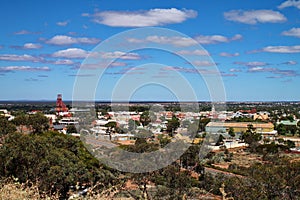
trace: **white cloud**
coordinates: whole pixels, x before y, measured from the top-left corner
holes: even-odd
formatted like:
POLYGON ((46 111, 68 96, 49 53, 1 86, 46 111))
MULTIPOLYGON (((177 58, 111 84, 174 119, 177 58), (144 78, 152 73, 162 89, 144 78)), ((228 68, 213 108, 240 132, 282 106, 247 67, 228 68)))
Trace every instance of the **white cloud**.
POLYGON ((7 66, 5 67, 0 67, 0 72, 6 72, 21 71, 50 71, 50 68, 46 66, 42 67, 38 67, 24 66, 7 66))
POLYGON ((15 35, 21 35, 34 34, 39 34, 42 32, 33 32, 26 30, 22 30, 20 31, 14 32, 15 35))
POLYGON ((279 23, 284 22, 287 20, 285 16, 279 12, 278 11, 266 10, 251 10, 247 11, 239 10, 233 10, 231 11, 223 13, 226 20, 233 21, 248 24, 267 23, 279 23))
POLYGON ((241 65, 243 65, 247 67, 252 67, 250 68, 255 67, 260 67, 269 65, 269 64, 265 62, 254 61, 252 62, 234 62, 234 64, 241 65))
POLYGON ((138 27, 155 26, 159 26, 168 24, 181 23, 189 18, 193 18, 197 16, 197 12, 193 10, 189 10, 183 9, 184 10, 179 10, 175 8, 165 9, 161 9, 157 8, 143 11, 131 12, 115 11, 111 11, 97 12, 91 15, 85 13, 81 15, 84 16, 93 17, 93 21, 97 23, 115 27, 138 27))
POLYGON ((232 73, 228 73, 230 74, 222 72, 221 75, 221 76, 226 77, 236 77, 237 75, 232 73))
POLYGON ((236 57, 240 55, 240 54, 236 52, 237 53, 232 53, 222 52, 218 55, 225 57, 236 57))
POLYGON ((86 58, 89 54, 89 52, 82 49, 76 48, 67 48, 69 49, 61 50, 60 50, 52 54, 52 57, 59 57, 72 59, 73 58, 78 59, 82 58, 86 58))
POLYGON ((250 67, 248 70, 248 72, 273 72, 277 70, 274 68, 267 68, 256 66, 258 67, 250 67))
POLYGON ((190 64, 194 65, 198 67, 202 67, 215 66, 215 63, 214 63, 210 61, 203 60, 203 61, 200 60, 196 60, 194 61, 190 64))
POLYGON ((30 50, 33 49, 38 49, 42 48, 42 45, 38 44, 31 43, 27 43, 22 46, 11 46, 11 48, 20 49, 30 50))
POLYGON ((232 68, 228 71, 233 72, 241 72, 243 70, 232 68))
POLYGON ((39 49, 43 47, 39 44, 27 43, 25 44, 24 44, 23 48, 26 49, 39 49))
POLYGON ((162 44, 171 44, 175 46, 192 46, 197 44, 197 42, 191 38, 183 37, 176 37, 158 36, 154 35, 152 36, 148 36, 146 39, 147 42, 150 42, 162 44))
POLYGON ((269 72, 274 74, 281 75, 281 77, 286 76, 292 77, 293 76, 299 76, 299 74, 294 70, 282 70, 277 68, 273 68, 257 67, 253 67, 248 69, 248 72, 269 72))
POLYGON ((274 53, 300 53, 300 45, 295 45, 297 46, 268 46, 263 48, 263 49, 257 51, 259 51, 274 53))
POLYGON ((279 79, 284 77, 281 76, 269 76, 265 78, 274 79, 279 79))
POLYGON ((56 24, 59 26, 67 26, 69 22, 69 20, 67 20, 65 21, 57 22, 56 24))
POLYGON ((288 36, 292 36, 300 38, 300 28, 293 28, 287 31, 282 32, 282 35, 288 36))
POLYGON ((112 63, 111 63, 110 67, 122 67, 127 66, 127 64, 123 62, 114 62, 112 63))
POLYGON ((23 79, 26 81, 31 82, 35 82, 40 80, 35 78, 34 78, 30 77, 32 78, 23 79))
POLYGON ((291 61, 293 60, 282 63, 282 64, 291 65, 295 65, 299 63, 296 61, 291 61))
POLYGON ((126 60, 138 60, 142 58, 138 55, 140 54, 134 53, 127 53, 119 51, 114 51, 116 52, 108 52, 102 53, 102 58, 107 59, 116 59, 118 58, 126 60))
MULTIPOLYGON (((264 62, 259 62, 255 61, 253 62, 236 62, 233 64, 243 65, 247 67, 249 67, 248 68, 247 72, 252 73, 264 73, 262 72, 272 73, 277 75, 286 76, 299 76, 299 74, 294 70, 284 70, 276 68, 270 67, 264 67, 271 64, 269 64, 264 62)), ((232 69, 229 71, 234 72, 235 72, 236 69, 232 69)), ((294 62, 291 63, 294 64, 294 62)))
POLYGON ((101 62, 97 62, 95 63, 84 63, 79 67, 82 69, 97 69, 101 68, 116 67, 123 67, 127 66, 127 64, 123 62, 113 62, 110 64, 111 63, 101 62))
POLYGON ((295 7, 299 9, 300 9, 300 1, 292 0, 288 0, 282 3, 282 4, 277 7, 280 9, 282 9, 288 7, 295 7))
POLYGON ((211 44, 222 43, 226 43, 231 41, 243 39, 241 38, 243 37, 239 34, 237 34, 231 38, 226 37, 221 35, 217 35, 205 36, 202 35, 195 37, 195 40, 201 44, 211 44))
POLYGON ((193 51, 187 50, 185 50, 177 51, 176 54, 183 55, 194 55, 205 56, 209 56, 209 53, 205 50, 195 49, 197 50, 191 50, 193 51))
POLYGON ((100 40, 96 38, 90 38, 84 37, 76 38, 64 35, 57 35, 52 38, 46 41, 47 44, 58 45, 64 45, 81 44, 97 44, 100 40))
POLYGON ((25 61, 38 62, 43 60, 42 58, 29 55, 25 54, 24 55, 8 54, 4 54, 0 55, 0 60, 9 61, 25 61))
MULTIPOLYGON (((153 35, 149 36, 144 39, 131 38, 127 38, 127 41, 133 43, 142 43, 151 42, 161 44, 170 44, 175 46, 184 47, 193 46, 199 44, 213 44, 220 43, 229 42, 242 39, 242 35, 237 34, 231 38, 226 37, 221 35, 217 35, 205 36, 201 35, 197 36, 193 39, 188 37, 180 37, 176 36, 172 37, 164 36, 153 35)), ((188 53, 187 52, 183 52, 183 53, 187 53, 186 55, 188 55, 188 53)))
POLYGON ((56 60, 52 62, 50 62, 51 64, 60 65, 71 65, 75 64, 72 60, 66 59, 62 60, 58 59, 60 60, 56 60))

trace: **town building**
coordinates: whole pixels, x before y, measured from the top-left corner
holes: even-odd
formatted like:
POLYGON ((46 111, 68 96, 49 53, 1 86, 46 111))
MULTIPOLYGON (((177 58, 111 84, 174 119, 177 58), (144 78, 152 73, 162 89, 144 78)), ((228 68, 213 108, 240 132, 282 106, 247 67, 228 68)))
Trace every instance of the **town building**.
POLYGON ((251 124, 257 133, 258 133, 262 134, 263 138, 275 139, 276 135, 277 137, 277 132, 278 131, 274 130, 274 125, 270 122, 266 123, 258 122, 210 122, 206 125, 205 130, 206 132, 211 133, 228 133, 229 129, 232 128, 233 128, 234 132, 238 134, 245 132, 248 130, 248 125, 251 124))

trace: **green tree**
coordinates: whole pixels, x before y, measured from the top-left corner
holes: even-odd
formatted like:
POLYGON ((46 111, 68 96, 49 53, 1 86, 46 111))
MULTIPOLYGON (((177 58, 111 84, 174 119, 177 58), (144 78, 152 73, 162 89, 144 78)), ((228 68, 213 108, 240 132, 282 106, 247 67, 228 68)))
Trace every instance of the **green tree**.
POLYGON ((150 152, 155 151, 159 149, 159 145, 157 144, 152 143, 148 143, 146 139, 144 138, 137 138, 134 145, 126 145, 122 146, 122 148, 128 151, 138 153, 150 152))
POLYGON ((186 168, 191 167, 195 167, 199 162, 199 157, 200 145, 191 145, 180 158, 180 162, 182 166, 182 167, 186 168))
POLYGON ((224 136, 221 134, 220 134, 218 139, 216 143, 216 146, 220 146, 220 145, 224 144, 224 136))
POLYGON ((180 125, 179 119, 174 115, 173 116, 171 120, 168 120, 167 127, 166 131, 171 135, 169 136, 173 136, 174 131, 176 131, 176 130, 180 125))
POLYGON ((147 110, 143 112, 140 117, 140 121, 144 127, 148 125, 151 121, 150 115, 148 110, 147 110))
POLYGON ((209 118, 202 118, 199 122, 199 130, 200 132, 205 131, 205 129, 206 125, 212 120, 209 118))
POLYGON ((233 128, 231 127, 230 126, 228 133, 232 138, 235 137, 235 133, 233 128))
POLYGON ((257 133, 256 133, 255 129, 251 123, 250 125, 249 123, 248 128, 242 135, 242 139, 243 139, 245 143, 249 144, 250 150, 253 151, 254 151, 259 144, 258 143, 261 139, 262 138, 261 134, 257 133))
POLYGON ((109 128, 113 129, 117 127, 117 122, 111 121, 112 122, 108 122, 106 125, 105 123, 105 127, 109 127, 109 128))
POLYGON ((42 114, 43 113, 38 112, 38 113, 31 115, 29 115, 27 123, 28 126, 31 127, 33 133, 41 133, 47 130, 48 130, 49 126, 49 119, 42 114))
POLYGON ((77 133, 78 132, 75 126, 76 125, 67 125, 67 133, 69 134, 73 133, 77 133))
POLYGON ((11 122, 7 120, 8 119, 3 116, 0 116, 0 137, 4 136, 2 135, 8 135, 6 134, 12 133, 16 131, 16 129, 15 125, 11 122))
POLYGON ((284 142, 287 146, 289 148, 295 148, 295 142, 290 140, 288 140, 284 142))
POLYGON ((260 145, 256 148, 256 152, 263 154, 262 160, 266 160, 267 156, 271 154, 271 155, 275 155, 277 157, 274 159, 278 159, 279 155, 280 152, 290 149, 287 146, 279 144, 275 144, 273 141, 272 143, 260 145))
POLYGON ((169 143, 171 142, 171 139, 167 136, 163 136, 165 135, 160 134, 158 137, 159 142, 161 147, 163 148, 164 147, 169 143))
POLYGON ((79 139, 71 136, 53 132, 47 132, 49 133, 31 134, 24 134, 16 133, 8 134, 0 148, 0 176, 6 178, 13 177, 17 178, 22 183, 30 182, 36 184, 41 192, 49 193, 52 194, 58 192, 62 199, 66 199, 71 186, 75 186, 76 184, 85 185, 88 187, 100 182, 104 185, 108 185, 112 183, 113 178, 113 174, 100 165, 98 161, 87 151, 79 139))
POLYGON ((140 124, 139 122, 135 120, 129 119, 128 124, 128 129, 129 131, 133 131, 136 130, 137 126, 141 125, 140 124))
POLYGON ((154 199, 180 200, 185 199, 188 195, 192 193, 191 188, 193 187, 197 187, 199 183, 195 178, 191 177, 191 172, 187 170, 182 171, 180 167, 180 166, 175 163, 172 164, 160 170, 156 171, 152 177, 152 181, 158 186, 157 189, 154 199))
POLYGON ((278 134, 282 135, 286 135, 287 129, 286 131, 286 126, 284 124, 280 123, 276 128, 278 132, 278 134))

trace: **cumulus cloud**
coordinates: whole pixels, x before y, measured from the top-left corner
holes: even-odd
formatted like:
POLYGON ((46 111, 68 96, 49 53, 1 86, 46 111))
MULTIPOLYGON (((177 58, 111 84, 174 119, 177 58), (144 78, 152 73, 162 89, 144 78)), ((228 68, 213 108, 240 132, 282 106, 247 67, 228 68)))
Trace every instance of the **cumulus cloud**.
POLYGON ((38 44, 30 43, 26 43, 22 46, 11 46, 12 48, 19 49, 24 49, 29 50, 34 49, 38 49, 42 48, 42 45, 38 44))
POLYGON ((67 59, 57 59, 59 60, 51 61, 47 61, 50 63, 56 65, 74 65, 75 64, 74 61, 67 59))
POLYGON ((269 46, 262 48, 264 49, 258 50, 253 51, 255 52, 262 52, 260 51, 264 52, 277 53, 299 53, 300 51, 300 45, 295 45, 297 46, 269 46))
POLYGON ((234 53, 221 52, 219 55, 223 57, 236 57, 240 55, 238 52, 234 53))
POLYGON ((282 9, 288 7, 295 7, 299 9, 300 9, 300 1, 292 0, 288 0, 282 3, 282 4, 277 7, 280 9, 282 9))
POLYGON ((59 26, 67 26, 69 22, 69 20, 67 20, 65 21, 57 22, 56 24, 59 26))
POLYGON ((185 9, 181 10, 174 8, 166 9, 162 9, 157 8, 148 10, 131 12, 117 11, 109 11, 97 12, 91 15, 86 13, 82 14, 82 16, 92 17, 94 22, 110 26, 117 27, 136 27, 157 26, 163 26, 161 25, 180 23, 188 19, 189 18, 193 18, 197 16, 197 12, 193 10, 187 10, 185 9))
POLYGON ((234 64, 241 65, 248 67, 260 67, 269 65, 269 64, 265 62, 254 61, 252 62, 234 62, 234 64))
POLYGON ((28 78, 24 79, 25 81, 32 82, 41 81, 38 79, 34 78, 30 77, 32 78, 28 78))
POLYGON ((285 16, 279 12, 278 11, 266 10, 250 10, 246 11, 242 10, 232 10, 228 12, 223 13, 226 20, 233 21, 241 23, 249 24, 266 23, 279 23, 284 22, 287 20, 285 16))
POLYGON ((38 77, 45 78, 50 77, 47 75, 38 75, 38 77))
POLYGON ((274 68, 268 68, 262 67, 256 66, 258 67, 250 67, 248 70, 248 72, 273 72, 277 70, 274 68))
POLYGON ((219 71, 214 70, 202 69, 189 68, 183 67, 172 66, 168 66, 163 68, 163 71, 167 71, 171 70, 180 72, 185 73, 191 73, 198 74, 200 73, 202 75, 210 74, 211 76, 211 74, 218 75, 220 74, 219 71))
POLYGON ((75 77, 92 77, 97 75, 94 74, 71 74, 68 76, 75 77))
POLYGON ((269 76, 265 78, 273 79, 284 78, 281 76, 269 76))
POLYGON ((100 40, 96 38, 92 38, 82 37, 77 38, 69 36, 63 35, 57 35, 51 38, 52 39, 46 40, 47 45, 48 44, 55 45, 64 45, 81 44, 97 44, 100 40))
MULTIPOLYGON (((188 37, 183 37, 173 36, 175 37, 163 36, 153 35, 149 36, 144 39, 131 38, 127 38, 127 41, 131 43, 144 43, 149 42, 161 44, 168 44, 179 47, 184 47, 193 46, 199 44, 208 44, 227 43, 233 41, 242 39, 242 35, 237 34, 231 38, 226 37, 221 35, 215 35, 207 36, 201 35, 197 36, 193 39, 188 37)), ((199 52, 201 50, 198 50, 198 54, 199 52)), ((182 52, 185 53, 187 52, 182 52)))
POLYGON ((114 51, 116 52, 106 52, 101 54, 102 58, 107 59, 116 59, 118 58, 126 60, 137 60, 141 59, 140 55, 136 53, 127 53, 119 51, 114 51))
POLYGON ((237 34, 231 38, 226 37, 221 35, 212 35, 208 36, 200 35, 196 37, 195 36, 195 40, 201 44, 209 44, 224 43, 228 43, 228 42, 242 39, 242 35, 238 34, 237 34))
POLYGON ((22 55, 10 54, 3 54, 1 55, 0 53, 0 60, 7 61, 26 61, 35 62, 39 62, 43 60, 42 58, 29 55, 26 54, 22 55))
POLYGON ((37 71, 48 71, 52 70, 50 68, 46 66, 42 67, 38 67, 24 66, 7 66, 5 67, 0 67, 0 72, 7 72, 22 71, 32 71, 30 72, 37 71))
POLYGON ((235 77, 238 75, 231 73, 226 73, 222 72, 221 75, 223 77, 235 77))
POLYGON ((162 36, 152 35, 154 36, 149 36, 146 38, 146 42, 150 42, 162 44, 171 44, 175 46, 183 46, 183 47, 196 45, 197 43, 196 41, 191 38, 185 37, 172 37, 162 36))
POLYGON ((127 63, 121 62, 105 63, 107 62, 98 62, 94 63, 84 63, 79 67, 82 69, 91 69, 91 70, 95 69, 113 67, 123 67, 127 66, 127 63))
POLYGON ((171 70, 185 73, 198 73, 198 70, 193 68, 188 68, 173 66, 169 66, 162 68, 163 71, 167 71, 171 70))
POLYGON ((195 50, 181 50, 176 52, 176 54, 183 55, 193 55, 204 56, 208 56, 209 54, 206 50, 202 49, 204 50, 197 49, 195 50))
POLYGON ((26 49, 39 49, 43 47, 39 44, 27 43, 25 44, 24 44, 23 48, 26 49))
POLYGON ((54 57, 58 57, 72 59, 79 59, 86 58, 89 54, 89 52, 79 48, 67 48, 69 49, 61 50, 57 51, 52 54, 51 56, 54 57))
POLYGON ((16 35, 21 35, 34 34, 39 34, 42 32, 33 32, 26 30, 21 30, 13 33, 16 35))
POLYGON ((284 76, 299 76, 299 74, 294 70, 282 70, 278 69, 276 70, 272 73, 278 74, 284 76))
POLYGON ((233 72, 241 72, 243 70, 232 68, 228 71, 233 72))
POLYGON ((282 32, 282 35, 288 36, 292 36, 300 38, 300 28, 293 28, 287 31, 282 32))
MULTIPOLYGON (((256 61, 254 62, 235 62, 235 64, 247 66, 245 67, 249 67, 248 68, 247 72, 251 73, 255 73, 264 72, 271 73, 282 76, 298 76, 299 74, 294 70, 284 70, 272 67, 266 67, 266 66, 271 64, 263 62, 258 62, 256 61)), ((233 72, 232 70, 231 72, 233 72)))
POLYGON ((291 61, 293 60, 285 62, 284 62, 281 64, 290 65, 295 65, 299 63, 296 61, 291 61))
POLYGON ((215 66, 215 63, 214 63, 210 61, 202 60, 204 61, 200 60, 196 60, 191 63, 191 64, 198 67, 204 67, 215 66))

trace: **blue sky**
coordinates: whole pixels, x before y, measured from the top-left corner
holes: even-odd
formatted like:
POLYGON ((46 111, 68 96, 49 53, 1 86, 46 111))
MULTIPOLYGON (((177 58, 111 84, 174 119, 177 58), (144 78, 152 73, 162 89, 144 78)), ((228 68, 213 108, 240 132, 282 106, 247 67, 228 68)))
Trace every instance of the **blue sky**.
MULTIPOLYGON (((212 0, 208 1, 182 0, 147 1, 131 0, 122 1, 116 0, 109 1, 99 0, 72 0, 32 1, 11 0, 1 2, 0 13, 1 20, 0 55, 1 100, 55 100, 57 94, 62 93, 64 99, 72 99, 75 80, 79 78, 92 79, 98 76, 95 66, 90 69, 79 70, 86 56, 97 50, 97 46, 114 35, 137 28, 152 27, 158 27, 179 32, 186 36, 174 37, 153 32, 142 38, 134 35, 126 42, 133 43, 139 43, 148 42, 160 45, 173 45, 176 52, 165 52, 157 50, 145 49, 129 52, 116 45, 101 54, 102 62, 104 57, 114 59, 114 63, 107 68, 101 78, 97 87, 95 94, 96 100, 109 100, 113 98, 112 91, 124 76, 129 80, 141 84, 136 80, 149 78, 151 63, 164 64, 156 73, 167 82, 171 82, 178 86, 178 90, 185 90, 176 75, 184 77, 195 91, 198 101, 210 100, 210 92, 203 78, 182 58, 177 54, 188 56, 198 56, 194 64, 204 72, 209 71, 212 66, 217 69, 226 93, 226 101, 277 101, 288 100, 299 101, 300 97, 299 87, 300 81, 300 1, 284 0, 269 0, 259 1, 247 0, 239 1, 235 0, 227 1, 212 0), (199 43, 203 47, 195 49, 190 39, 199 43), (204 57, 201 53, 207 51, 204 57), (209 55, 209 59, 204 58, 209 55)), ((155 84, 141 87, 134 91, 127 92, 124 82, 122 90, 124 94, 131 93, 130 100, 174 100, 174 94, 170 89, 155 84)), ((96 66, 103 69, 102 63, 96 66)), ((188 96, 182 100, 189 100, 188 96)), ((153 77, 153 82, 158 81, 153 77)), ((90 90, 88 85, 85 90, 90 90)), ((153 64, 153 68, 158 65, 153 64)))

